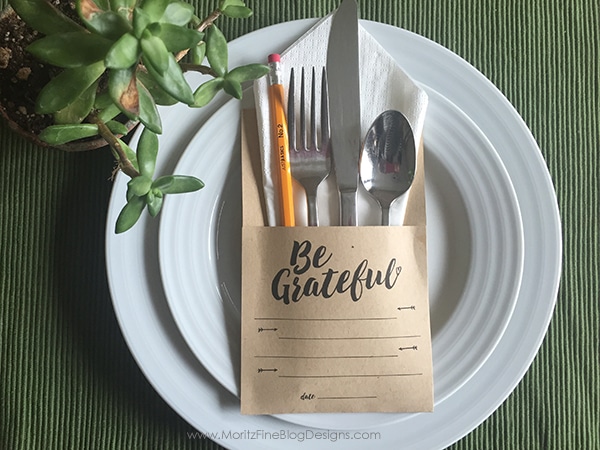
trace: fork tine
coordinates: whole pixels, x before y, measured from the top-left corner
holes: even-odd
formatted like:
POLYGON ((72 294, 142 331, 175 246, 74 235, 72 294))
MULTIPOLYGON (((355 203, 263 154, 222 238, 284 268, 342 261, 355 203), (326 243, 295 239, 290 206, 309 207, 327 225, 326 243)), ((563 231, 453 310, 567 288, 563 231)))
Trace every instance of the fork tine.
POLYGON ((316 80, 315 69, 313 66, 312 70, 311 89, 311 101, 310 122, 311 120, 310 129, 310 146, 311 150, 317 150, 317 134, 316 111, 316 80))
POLYGON ((329 150, 330 132, 329 116, 328 93, 328 88, 326 68, 324 66, 322 70, 321 91, 321 145, 324 150, 329 150))
POLYGON ((305 71, 303 66, 301 74, 303 76, 301 77, 300 110, 300 129, 301 147, 304 151, 307 149, 306 142, 306 110, 305 87, 305 71))
POLYGON ((296 140, 295 107, 295 91, 294 93, 295 83, 294 70, 292 67, 290 74, 290 78, 288 94, 288 112, 287 117, 289 149, 291 151, 296 151, 296 140))

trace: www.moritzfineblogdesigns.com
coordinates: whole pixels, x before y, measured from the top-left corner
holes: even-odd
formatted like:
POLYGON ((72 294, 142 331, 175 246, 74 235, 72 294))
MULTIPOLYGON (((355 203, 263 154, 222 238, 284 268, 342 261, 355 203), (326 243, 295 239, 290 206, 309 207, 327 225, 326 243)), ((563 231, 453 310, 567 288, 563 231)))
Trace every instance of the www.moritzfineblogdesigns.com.
POLYGON ((193 440, 203 440, 208 439, 216 441, 233 440, 292 440, 300 442, 319 440, 327 440, 331 442, 346 440, 381 440, 381 432, 346 432, 324 430, 320 431, 308 430, 299 431, 289 430, 268 431, 260 429, 258 430, 225 430, 214 432, 198 432, 200 431, 187 432, 188 439, 193 440))

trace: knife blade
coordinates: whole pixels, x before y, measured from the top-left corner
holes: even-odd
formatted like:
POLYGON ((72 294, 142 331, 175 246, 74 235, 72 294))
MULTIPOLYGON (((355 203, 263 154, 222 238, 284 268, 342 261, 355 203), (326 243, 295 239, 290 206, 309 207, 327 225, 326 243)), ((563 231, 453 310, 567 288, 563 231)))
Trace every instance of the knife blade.
POLYGON ((340 224, 344 226, 357 226, 356 200, 358 183, 358 171, 361 142, 359 56, 358 35, 358 8, 355 0, 344 0, 333 17, 327 52, 327 63, 331 140, 333 160, 340 197, 340 224))

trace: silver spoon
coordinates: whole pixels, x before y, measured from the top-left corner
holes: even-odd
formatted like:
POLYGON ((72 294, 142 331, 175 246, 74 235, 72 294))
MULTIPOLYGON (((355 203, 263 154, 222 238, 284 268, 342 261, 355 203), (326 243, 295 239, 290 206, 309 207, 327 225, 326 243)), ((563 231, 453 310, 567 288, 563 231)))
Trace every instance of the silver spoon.
POLYGON ((389 110, 380 114, 375 120, 368 131, 364 143, 360 163, 360 174, 362 182, 367 191, 379 202, 382 210, 382 225, 389 225, 389 210, 392 203, 409 189, 414 179, 416 159, 415 154, 416 150, 414 136, 410 125, 404 115, 398 111, 389 110))

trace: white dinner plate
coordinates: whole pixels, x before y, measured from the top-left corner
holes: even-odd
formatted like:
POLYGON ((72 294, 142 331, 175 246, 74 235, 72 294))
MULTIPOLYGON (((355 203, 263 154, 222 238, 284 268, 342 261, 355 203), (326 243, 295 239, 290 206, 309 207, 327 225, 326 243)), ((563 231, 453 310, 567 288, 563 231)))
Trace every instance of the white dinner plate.
MULTIPOLYGON (((414 415, 408 420, 370 428, 370 444, 383 449, 444 448, 467 434, 485 420, 511 393, 531 364, 545 335, 554 308, 561 269, 561 231, 555 193, 542 155, 526 125, 504 96, 485 77, 466 62, 448 50, 420 36, 394 27, 372 22, 361 23, 404 68, 412 78, 438 91, 469 116, 489 140, 503 162, 513 183, 521 211, 524 237, 524 262, 522 283, 513 315, 497 347, 481 367, 461 388, 436 407, 435 413, 414 415)), ((117 176, 107 218, 106 251, 108 277, 115 311, 125 338, 136 361, 154 387, 171 407, 193 426, 228 448, 260 449, 305 448, 308 441, 312 448, 362 449, 366 443, 360 434, 322 433, 269 416, 240 416, 238 399, 213 378, 188 347, 171 315, 161 282, 158 260, 158 221, 144 217, 133 229, 122 235, 113 234, 114 224, 125 199, 127 176, 117 176)), ((184 150, 204 121, 225 102, 220 96, 212 106, 199 110, 176 107, 161 110, 165 132, 161 137, 161 150, 157 168, 158 173, 171 173, 184 150)), ((241 37, 230 44, 230 61, 232 65, 261 61, 268 53, 281 52, 313 25, 316 20, 302 20, 272 26, 241 37)))
MULTIPOLYGON (((429 102, 424 135, 427 205, 428 260, 434 372, 435 404, 441 403, 470 378, 493 351, 508 323, 515 305, 522 274, 523 246, 521 218, 515 193, 505 168, 491 145, 471 120, 441 95, 424 86, 429 96, 429 102)), ((240 102, 231 100, 209 119, 192 140, 175 168, 175 172, 191 174, 203 180, 207 186, 198 194, 167 197, 163 208, 159 236, 159 254, 163 286, 175 320, 192 351, 217 380, 239 398, 241 345, 240 324, 241 239, 240 102)), ((406 419, 408 414, 294 414, 278 416, 291 422, 311 427, 348 430, 369 427, 406 419)), ((368 197, 362 190, 358 196, 368 197)))

